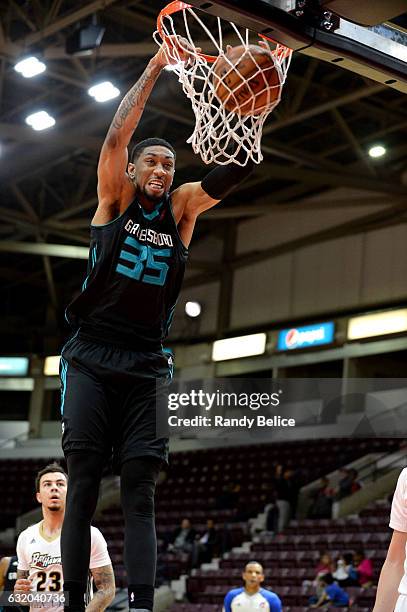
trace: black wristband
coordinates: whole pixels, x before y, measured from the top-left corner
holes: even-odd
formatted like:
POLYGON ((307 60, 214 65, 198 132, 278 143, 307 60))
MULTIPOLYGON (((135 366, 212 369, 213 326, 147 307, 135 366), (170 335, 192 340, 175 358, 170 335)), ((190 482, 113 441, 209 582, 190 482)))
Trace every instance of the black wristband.
POLYGON ((234 163, 217 167, 204 177, 204 178, 201 182, 202 189, 213 199, 220 200, 224 198, 228 195, 250 175, 254 167, 254 163, 250 160, 244 167, 234 163))

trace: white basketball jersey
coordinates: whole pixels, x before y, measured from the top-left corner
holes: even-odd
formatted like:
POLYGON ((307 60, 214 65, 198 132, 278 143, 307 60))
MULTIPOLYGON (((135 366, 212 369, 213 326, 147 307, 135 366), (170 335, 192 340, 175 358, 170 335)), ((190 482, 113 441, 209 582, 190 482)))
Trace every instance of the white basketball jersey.
MULTIPOLYGON (((18 570, 24 570, 29 572, 29 576, 32 580, 32 593, 58 593, 63 591, 63 580, 60 544, 60 535, 52 539, 47 538, 42 531, 42 521, 31 526, 21 533, 18 539, 17 546, 18 570)), ((111 564, 105 539, 99 530, 91 526, 91 546, 90 569, 106 566, 111 564)), ((40 603, 36 601, 31 608, 37 612, 63 612, 63 605, 54 607, 40 607, 40 603)))

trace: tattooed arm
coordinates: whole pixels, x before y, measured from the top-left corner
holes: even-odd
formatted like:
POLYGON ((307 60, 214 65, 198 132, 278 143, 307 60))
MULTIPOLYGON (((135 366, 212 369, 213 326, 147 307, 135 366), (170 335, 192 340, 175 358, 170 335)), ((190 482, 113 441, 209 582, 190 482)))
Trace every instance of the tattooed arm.
MULTIPOLYGON (((134 186, 126 173, 128 160, 127 148, 134 132, 138 125, 143 113, 145 105, 162 70, 169 63, 174 63, 166 54, 164 46, 162 46, 157 53, 150 61, 139 79, 122 100, 110 126, 101 151, 98 167, 98 195, 99 207, 94 219, 95 223, 106 223, 122 212, 121 208, 127 205, 132 198, 134 191, 134 186)), ((187 40, 171 36, 166 43, 177 48, 180 57, 186 60, 191 56, 185 49, 190 46, 187 40), (182 48, 179 41, 182 41, 182 48)))
POLYGON ((111 564, 98 568, 92 569, 91 571, 97 590, 92 599, 86 608, 86 612, 103 612, 110 604, 113 600, 115 595, 115 580, 112 566, 111 564))
POLYGON ((163 58, 163 54, 160 52, 152 58, 137 83, 131 88, 122 101, 116 113, 110 126, 101 151, 98 167, 98 192, 99 206, 109 210, 112 218, 120 212, 120 205, 124 189, 129 182, 126 173, 128 157, 127 147, 136 128, 141 118, 145 104, 162 69, 165 65, 163 58))

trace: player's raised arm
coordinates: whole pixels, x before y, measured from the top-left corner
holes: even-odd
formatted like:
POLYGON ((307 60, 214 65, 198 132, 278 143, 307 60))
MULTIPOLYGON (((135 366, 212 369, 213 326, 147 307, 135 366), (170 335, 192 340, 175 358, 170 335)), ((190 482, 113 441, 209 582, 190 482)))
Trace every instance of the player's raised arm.
POLYGON ((151 59, 140 78, 131 89, 127 92, 115 114, 106 136, 100 155, 98 167, 98 191, 99 205, 115 208, 117 213, 120 205, 120 199, 126 179, 127 157, 128 159, 127 147, 144 111, 145 104, 166 62, 164 52, 161 50, 151 59))
MULTIPOLYGON (((128 156, 127 148, 134 132, 138 125, 150 94, 163 68, 172 61, 166 53, 166 47, 164 43, 149 62, 143 73, 136 83, 127 93, 121 102, 109 128, 101 152, 98 167, 98 197, 100 206, 105 206, 119 212, 121 196, 124 187, 128 182, 126 175, 128 156)), ((188 59, 188 53, 183 50, 189 44, 182 38, 183 49, 179 46, 177 37, 173 36, 168 40, 167 45, 178 48, 178 56, 188 59)))

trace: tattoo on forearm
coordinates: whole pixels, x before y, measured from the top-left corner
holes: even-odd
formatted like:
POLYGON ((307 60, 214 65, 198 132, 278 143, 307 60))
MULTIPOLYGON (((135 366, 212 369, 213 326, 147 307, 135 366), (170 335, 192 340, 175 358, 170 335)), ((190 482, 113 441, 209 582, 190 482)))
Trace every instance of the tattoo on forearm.
POLYGON ((116 113, 112 122, 112 127, 116 129, 121 129, 133 108, 144 104, 147 98, 147 96, 155 82, 159 73, 148 66, 144 73, 123 99, 116 113), (149 85, 151 88, 146 89, 149 85))
POLYGON ((92 570, 92 574, 97 590, 87 607, 87 612, 98 612, 105 609, 113 599, 115 592, 115 584, 113 570, 111 565, 98 568, 92 570))
POLYGON ((106 588, 114 587, 114 577, 113 570, 111 565, 107 565, 102 567, 98 568, 92 570, 92 575, 96 586, 98 590, 106 588))

